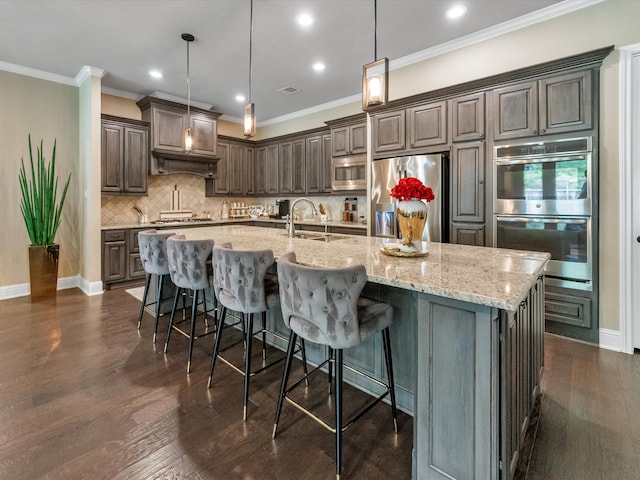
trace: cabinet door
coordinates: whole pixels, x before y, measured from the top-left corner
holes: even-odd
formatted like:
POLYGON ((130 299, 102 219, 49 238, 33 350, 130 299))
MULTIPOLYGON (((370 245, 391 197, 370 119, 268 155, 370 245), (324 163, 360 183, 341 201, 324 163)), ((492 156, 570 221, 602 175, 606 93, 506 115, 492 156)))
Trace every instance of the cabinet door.
POLYGON ((331 130, 332 142, 332 156, 341 156, 348 155, 350 151, 349 138, 349 127, 342 127, 336 128, 331 130))
POLYGON ((265 177, 265 184, 266 194, 273 194, 277 195, 279 192, 278 177, 279 179, 278 168, 278 145, 271 145, 266 147, 265 177))
POLYGON ((225 143, 220 143, 218 146, 218 151, 219 159, 216 168, 216 177, 214 183, 214 194, 229 194, 230 189, 229 180, 230 175, 229 156, 230 145, 225 143))
POLYGON ((349 146, 350 144, 349 153, 352 154, 366 154, 367 150, 367 127, 366 123, 361 123, 363 124, 358 124, 349 126, 349 146))
POLYGON ((182 153, 184 150, 184 134, 186 126, 186 117, 185 113, 177 109, 153 107, 153 118, 152 123, 153 129, 152 140, 152 148, 157 149, 182 153))
POLYGON ((255 150, 254 175, 254 189, 256 195, 262 195, 266 194, 266 164, 267 160, 266 156, 267 152, 267 147, 260 147, 255 150))
POLYGON ((123 171, 124 167, 123 146, 123 127, 102 122, 102 129, 101 152, 101 191, 104 193, 120 193, 123 189, 123 171))
POLYGON ((453 142, 470 141, 483 140, 485 135, 485 95, 482 91, 481 93, 463 96, 451 100, 451 112, 452 138, 453 142))
POLYGON ((190 126, 192 130, 193 144, 193 153, 196 154, 211 156, 215 156, 217 152, 217 119, 208 116, 204 114, 193 114, 192 112, 190 120, 190 126))
POLYGON ((465 224, 451 223, 451 243, 464 245, 485 246, 485 229, 484 224, 465 224))
POLYGON ((484 142, 473 142, 473 143, 454 145, 452 153, 451 170, 452 192, 452 210, 451 221, 456 222, 484 222, 485 199, 484 178, 485 172, 484 149, 484 142))
POLYGON ((251 147, 245 147, 244 152, 245 176, 244 174, 245 184, 245 190, 246 194, 251 195, 255 194, 254 175, 254 155, 255 149, 251 147))
POLYGON ((278 145, 278 170, 279 192, 283 194, 288 194, 293 193, 292 175, 293 165, 293 147, 292 142, 285 142, 278 145))
POLYGON ((306 138, 306 189, 307 193, 319 193, 323 192, 323 178, 324 172, 323 163, 324 159, 323 154, 323 149, 322 136, 319 135, 306 138))
POLYGON ((131 127, 125 127, 124 130, 124 190, 128 193, 147 194, 147 181, 149 156, 148 153, 148 133, 146 129, 135 128, 131 127))
POLYGON ((110 282, 122 280, 126 280, 126 241, 124 238, 124 231, 122 231, 122 239, 115 241, 107 241, 103 242, 103 253, 102 276, 103 281, 110 282))
POLYGON ((592 129, 592 74, 590 70, 583 72, 576 72, 539 81, 540 93, 540 134, 553 134, 588 129, 592 129))
POLYGON ((228 161, 229 183, 229 193, 232 195, 243 195, 245 192, 245 184, 244 186, 245 171, 244 146, 236 144, 229 144, 228 161))
POLYGON ((504 87, 492 91, 492 103, 494 119, 494 138, 498 140, 538 135, 538 104, 537 83, 533 81, 504 87))
POLYGON ((394 111, 377 114, 373 117, 374 153, 381 153, 401 150, 405 149, 406 144, 405 139, 405 109, 398 111, 394 111))
POLYGON ((447 143, 447 113, 446 102, 444 101, 417 107, 413 107, 408 110, 409 120, 410 147, 415 148, 447 143))
POLYGON ((306 140, 303 138, 292 142, 292 186, 293 193, 306 193, 306 140))
POLYGON ((332 163, 332 137, 329 133, 322 136, 322 173, 323 171, 322 180, 322 192, 332 192, 332 178, 333 174, 332 163))

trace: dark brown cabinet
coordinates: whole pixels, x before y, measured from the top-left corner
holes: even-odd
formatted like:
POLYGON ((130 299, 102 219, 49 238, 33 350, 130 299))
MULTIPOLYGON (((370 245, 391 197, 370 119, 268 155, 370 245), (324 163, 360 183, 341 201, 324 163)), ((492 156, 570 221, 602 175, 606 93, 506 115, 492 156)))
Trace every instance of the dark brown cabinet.
POLYGON ((126 230, 110 230, 102 232, 102 278, 104 283, 111 282, 121 281, 126 279, 126 230))
POLYGON ((254 194, 254 148, 245 143, 224 139, 223 141, 219 141, 217 146, 219 159, 217 163, 217 171, 216 178, 212 180, 206 179, 206 196, 223 195, 230 195, 241 196, 254 194))
POLYGON ((322 193, 324 190, 324 179, 325 171, 323 163, 324 162, 323 151, 323 138, 321 134, 316 136, 308 137, 306 140, 306 159, 307 163, 306 168, 306 185, 307 193, 322 193))
POLYGON ((485 142, 471 142, 464 144, 455 144, 452 149, 451 164, 451 240, 455 243, 458 239, 463 243, 473 242, 474 245, 484 245, 485 197, 485 142))
POLYGON ((455 98, 450 101, 452 142, 464 142, 482 140, 485 138, 485 92, 480 92, 455 98))
POLYGON ((278 145, 278 177, 279 193, 284 194, 289 194, 293 193, 292 181, 293 159, 293 151, 292 142, 283 142, 278 145))
POLYGON ((592 71, 588 70, 550 77, 535 81, 524 82, 495 89, 491 93, 494 122, 494 136, 496 140, 571 132, 591 129, 593 124, 592 116, 592 71))
POLYGON ((366 122, 359 122, 355 124, 336 127, 331 129, 333 156, 341 156, 362 154, 366 154, 367 150, 367 129, 366 122))
POLYGON ((103 115, 101 125, 101 190, 102 194, 147 195, 147 180, 149 160, 148 141, 149 127, 147 123, 122 118, 103 115))
POLYGON ((275 195, 279 194, 278 185, 278 144, 269 145, 255 148, 255 193, 258 195, 275 195))
POLYGON ((127 248, 128 266, 128 279, 144 278, 146 274, 141 261, 138 239, 138 232, 146 230, 143 228, 138 229, 132 229, 128 230, 127 248))
POLYGON ((303 194, 306 193, 306 141, 305 137, 300 139, 297 139, 292 142, 292 167, 291 171, 292 191, 294 193, 299 193, 303 194))
POLYGON ((332 139, 331 134, 322 134, 322 144, 323 148, 322 153, 322 163, 323 175, 322 186, 323 184, 322 192, 328 193, 332 191, 332 179, 333 175, 332 160, 332 139))
POLYGON ((217 147, 219 159, 216 168, 216 175, 215 179, 206 181, 207 183, 212 182, 213 186, 213 194, 230 194, 229 179, 230 174, 229 161, 230 144, 220 142, 217 147))
POLYGON ((373 154, 377 157, 383 157, 392 154, 405 154, 410 153, 414 150, 418 150, 440 145, 446 145, 448 141, 447 110, 447 101, 440 101, 412 107, 405 109, 382 112, 372 115, 373 141, 373 154))

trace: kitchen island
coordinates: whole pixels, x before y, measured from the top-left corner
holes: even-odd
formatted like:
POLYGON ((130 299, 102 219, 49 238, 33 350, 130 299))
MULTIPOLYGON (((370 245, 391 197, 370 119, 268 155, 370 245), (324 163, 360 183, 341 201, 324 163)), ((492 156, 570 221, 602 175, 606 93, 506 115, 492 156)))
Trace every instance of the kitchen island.
MULTIPOLYGON (((408 258, 384 255, 380 249, 384 241, 380 238, 339 235, 291 238, 281 229, 235 225, 174 230, 192 239, 212 238, 216 243, 231 242, 238 249, 271 248, 276 258, 288 251, 295 251, 300 263, 321 267, 339 267, 355 264, 364 264, 369 281, 362 294, 394 305, 394 322, 391 329, 396 386, 400 408, 414 416, 413 477, 417 479, 508 479, 513 476, 520 448, 539 387, 543 358, 544 308, 544 270, 549 254, 435 243, 428 244, 428 256, 408 258)), ((381 344, 374 338, 345 355, 345 359, 375 376, 383 376, 381 344)), ((285 329, 282 320, 271 312, 269 324, 276 331, 285 329)), ((307 348, 310 362, 318 361, 325 352, 319 348, 307 348)), ((365 390, 374 391, 375 387, 350 376, 350 382, 365 390)))

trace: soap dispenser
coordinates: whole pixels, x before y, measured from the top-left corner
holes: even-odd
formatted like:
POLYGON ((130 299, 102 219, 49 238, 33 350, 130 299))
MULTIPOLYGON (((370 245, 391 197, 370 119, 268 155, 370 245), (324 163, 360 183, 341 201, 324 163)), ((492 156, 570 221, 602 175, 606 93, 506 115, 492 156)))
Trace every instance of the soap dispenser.
POLYGON ((226 200, 224 200, 222 205, 221 216, 222 219, 227 219, 229 218, 229 214, 228 207, 226 200))

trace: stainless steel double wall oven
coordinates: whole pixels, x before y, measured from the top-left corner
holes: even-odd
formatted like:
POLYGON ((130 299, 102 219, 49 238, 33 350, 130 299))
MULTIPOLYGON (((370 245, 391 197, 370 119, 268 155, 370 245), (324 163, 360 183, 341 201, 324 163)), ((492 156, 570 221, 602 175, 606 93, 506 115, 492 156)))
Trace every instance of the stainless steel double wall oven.
POLYGON ((493 177, 494 193, 494 243, 495 247, 549 252, 552 256, 546 271, 547 284, 574 289, 591 291, 593 287, 593 254, 592 215, 594 207, 592 177, 592 137, 566 139, 499 146, 494 147, 493 177))

